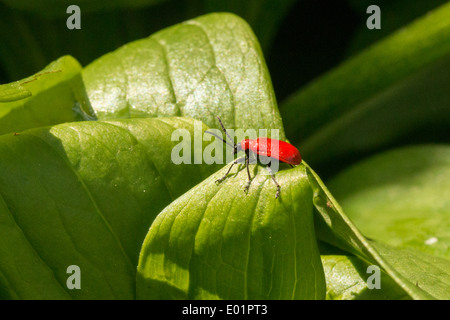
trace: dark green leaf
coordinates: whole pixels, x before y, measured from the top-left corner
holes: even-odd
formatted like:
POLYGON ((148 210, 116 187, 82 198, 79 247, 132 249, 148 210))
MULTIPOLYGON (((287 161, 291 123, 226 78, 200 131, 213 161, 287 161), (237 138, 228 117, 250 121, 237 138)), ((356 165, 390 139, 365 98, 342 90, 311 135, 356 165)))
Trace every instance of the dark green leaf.
POLYGON ((302 152, 308 155, 308 159, 319 166, 340 161, 354 161, 356 155, 366 153, 402 142, 413 141, 420 141, 431 138, 438 142, 444 140, 450 121, 450 108, 448 104, 450 93, 448 89, 450 82, 448 75, 450 71, 450 56, 391 86, 383 92, 359 104, 358 108, 335 120, 331 124, 321 128, 319 132, 302 143, 302 152))
POLYGON ((356 32, 350 45, 349 53, 355 53, 375 42, 389 35, 395 31, 425 14, 429 11, 447 2, 446 0, 432 0, 416 2, 412 3, 408 0, 349 0, 348 2, 362 19, 362 24, 360 29, 356 32), (381 29, 373 30, 368 29, 366 25, 367 20, 371 14, 367 14, 367 8, 372 5, 376 5, 379 6, 381 13, 381 29))

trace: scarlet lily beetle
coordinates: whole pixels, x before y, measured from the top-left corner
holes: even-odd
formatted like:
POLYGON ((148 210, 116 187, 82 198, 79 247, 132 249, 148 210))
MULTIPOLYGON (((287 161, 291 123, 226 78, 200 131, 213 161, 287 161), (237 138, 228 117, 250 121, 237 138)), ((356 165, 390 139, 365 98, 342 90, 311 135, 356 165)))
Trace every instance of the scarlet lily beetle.
MULTIPOLYGON (((296 147, 286 142, 268 138, 244 139, 239 143, 237 145, 227 132, 220 118, 218 116, 217 118, 226 136, 225 141, 222 137, 221 137, 210 131, 205 131, 205 132, 215 136, 234 149, 234 155, 241 151, 245 151, 245 156, 235 159, 223 177, 217 180, 216 183, 222 182, 227 176, 235 164, 245 161, 248 177, 248 181, 245 187, 244 191, 248 191, 252 180, 249 169, 250 155, 255 155, 258 157, 268 157, 288 164, 292 167, 301 163, 301 155, 296 147), (231 142, 227 141, 227 137, 231 142)), ((277 187, 276 198, 280 197, 280 186, 276 180, 273 172, 271 168, 271 162, 269 162, 266 167, 270 174, 273 181, 277 187)))

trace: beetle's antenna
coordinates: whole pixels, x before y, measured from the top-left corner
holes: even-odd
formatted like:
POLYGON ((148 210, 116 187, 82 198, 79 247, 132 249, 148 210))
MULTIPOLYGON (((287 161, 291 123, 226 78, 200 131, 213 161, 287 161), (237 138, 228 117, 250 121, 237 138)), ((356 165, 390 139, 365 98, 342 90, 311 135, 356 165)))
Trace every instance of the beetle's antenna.
POLYGON ((232 147, 233 148, 235 148, 235 146, 222 138, 222 137, 214 133, 209 131, 206 131, 204 132, 212 135, 218 138, 224 142, 228 145, 232 147))
POLYGON ((217 116, 217 118, 223 130, 228 138, 229 138, 233 145, 233 147, 235 143, 234 142, 234 141, 227 132, 220 118, 220 117, 217 116))

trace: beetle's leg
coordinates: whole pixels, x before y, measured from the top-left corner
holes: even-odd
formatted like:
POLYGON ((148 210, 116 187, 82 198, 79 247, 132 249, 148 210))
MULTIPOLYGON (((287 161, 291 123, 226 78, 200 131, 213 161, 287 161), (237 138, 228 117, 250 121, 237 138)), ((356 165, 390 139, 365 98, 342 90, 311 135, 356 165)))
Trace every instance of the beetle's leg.
POLYGON ((228 169, 224 176, 221 178, 216 180, 215 183, 219 183, 223 181, 227 176, 231 170, 234 165, 238 163, 240 163, 244 161, 244 157, 240 157, 240 158, 235 159, 231 165, 228 169))
POLYGON ((245 158, 246 166, 248 177, 248 181, 244 189, 245 192, 247 192, 250 186, 252 180, 251 177, 249 169, 249 156, 247 153, 245 158))
POLYGON ((273 181, 277 187, 276 197, 277 199, 280 195, 280 191, 281 187, 280 186, 277 182, 275 178, 274 174, 270 166, 270 162, 266 167, 270 174, 273 181))

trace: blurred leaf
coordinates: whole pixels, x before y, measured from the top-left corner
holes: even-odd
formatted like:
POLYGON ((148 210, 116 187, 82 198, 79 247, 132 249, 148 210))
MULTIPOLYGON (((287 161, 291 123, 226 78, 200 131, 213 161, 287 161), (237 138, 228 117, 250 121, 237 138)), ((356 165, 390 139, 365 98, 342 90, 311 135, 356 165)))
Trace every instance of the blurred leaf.
POLYGON ((0 0, 2 2, 12 8, 26 11, 45 16, 70 16, 65 12, 69 6, 74 4, 80 7, 82 13, 86 13, 122 8, 134 8, 147 6, 156 4, 168 0, 135 0, 131 1, 123 0, 110 0, 106 1, 92 0, 79 0, 76 2, 69 0, 35 0, 31 1, 23 0, 0 0))
POLYGON ((264 175, 263 169, 258 165, 252 174, 254 178, 248 193, 242 192, 247 180, 247 173, 243 166, 239 172, 231 175, 218 186, 213 182, 225 173, 226 167, 210 177, 175 201, 160 213, 152 225, 144 242, 139 261, 137 283, 137 297, 141 299, 323 299, 325 295, 325 281, 315 238, 312 214, 311 192, 304 166, 299 166, 294 169, 281 171, 276 175, 281 188, 281 198, 275 199, 276 188, 268 174, 264 175))
MULTIPOLYGON (((81 122, 64 124, 49 128, 32 129, 15 136, 9 134, 0 137, 0 297, 31 299, 63 299, 67 298, 86 299, 129 299, 135 297, 135 275, 139 251, 146 233, 155 216, 170 202, 217 169, 218 165, 176 165, 171 162, 171 150, 178 142, 170 140, 174 129, 183 128, 194 135, 194 121, 179 118, 161 119, 138 119, 107 122, 81 122), (78 265, 81 270, 81 290, 67 290, 66 281, 69 276, 66 272, 69 265, 78 265)), ((197 149, 193 141, 188 144, 197 149)))
POLYGON ((259 129, 279 129, 280 138, 284 139, 283 127, 277 108, 271 81, 258 42, 248 25, 235 15, 222 13, 206 15, 163 30, 146 39, 133 42, 97 60, 83 70, 83 75, 90 101, 99 119, 151 116, 187 116, 199 119, 211 127, 218 127, 216 116, 221 116, 226 128, 259 129))
POLYGON ((413 2, 406 0, 350 0, 348 1, 356 12, 360 15, 363 22, 360 28, 356 33, 351 44, 350 43, 349 53, 355 53, 375 42, 389 35, 396 30, 441 5, 447 2, 447 0, 439 0, 417 1, 413 2), (370 14, 367 13, 367 8, 371 5, 376 5, 380 7, 381 13, 381 29, 373 30, 369 30, 366 25, 366 22, 370 14))
POLYGON ((449 204, 450 184, 450 146, 416 146, 388 152, 371 158, 349 168, 328 183, 329 188, 352 220, 366 236, 394 246, 415 248, 424 252, 450 259, 450 208, 449 204))
POLYGON ((448 260, 435 258, 427 261, 428 265, 425 269, 425 263, 411 264, 421 253, 412 251, 404 252, 400 255, 395 254, 399 249, 366 239, 351 221, 314 171, 307 165, 307 172, 314 194, 313 198, 315 210, 315 227, 318 239, 355 255, 372 264, 376 265, 389 276, 413 299, 449 299, 450 291, 445 290, 445 283, 449 282, 448 278, 450 273, 448 260), (415 285, 419 279, 422 286, 415 285), (383 251, 379 253, 378 247, 383 251), (434 286, 436 282, 440 284, 434 286))
POLYGON ((308 159, 318 165, 341 162, 347 164, 351 161, 355 161, 357 155, 361 156, 369 153, 374 150, 395 146, 401 142, 421 141, 425 139, 441 140, 448 139, 447 131, 450 124, 450 108, 448 104, 450 93, 448 89, 450 82, 448 75, 450 68, 450 54, 448 57, 408 78, 393 85, 384 91, 361 103, 358 108, 346 114, 324 127, 317 133, 302 144, 302 153, 308 155, 308 159), (328 152, 323 152, 324 148, 328 152))
POLYGON ((0 134, 12 132, 18 132, 27 129, 83 119, 84 111, 87 118, 89 114, 90 109, 85 97, 85 92, 81 77, 81 67, 77 61, 70 56, 65 56, 55 61, 50 64, 40 72, 23 80, 8 84, 0 85, 0 134))
MULTIPOLYGON (((341 65, 301 90, 284 103, 282 109, 288 135, 301 143, 302 150, 311 163, 325 167, 330 161, 337 162, 341 153, 358 152, 362 148, 367 152, 398 141, 399 137, 403 138, 429 125, 441 132, 436 126, 448 125, 449 111, 447 101, 447 83, 439 84, 431 93, 431 103, 427 102, 430 77, 439 68, 444 75, 448 72, 442 67, 448 68, 448 57, 450 50, 450 4, 445 4, 437 9, 341 65), (406 109, 410 102, 406 93, 411 94, 413 98, 421 97, 411 111, 406 109), (384 118, 372 116, 380 111, 384 118), (420 109, 420 115, 416 118, 413 113, 420 109), (388 118, 385 114, 390 106, 388 118), (295 113, 302 116, 289 116, 295 113), (417 119, 427 120, 423 123, 417 119), (393 119, 394 125, 388 119, 393 119), (377 139, 373 143, 370 139, 377 139)), ((421 139, 416 133, 415 138, 421 139)))

